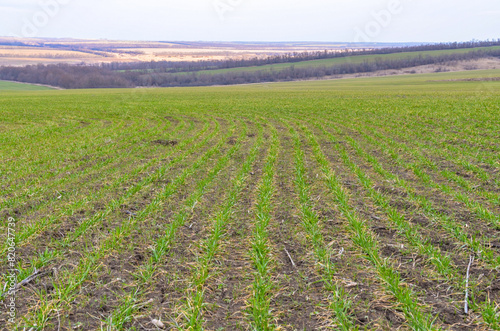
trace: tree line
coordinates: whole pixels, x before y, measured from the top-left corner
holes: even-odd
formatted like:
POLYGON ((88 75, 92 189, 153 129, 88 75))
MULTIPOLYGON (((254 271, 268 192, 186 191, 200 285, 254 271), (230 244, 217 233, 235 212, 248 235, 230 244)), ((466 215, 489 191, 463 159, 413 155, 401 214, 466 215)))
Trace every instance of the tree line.
POLYGON ((194 86, 224 85, 268 82, 287 81, 320 78, 331 76, 338 76, 348 74, 353 74, 374 72, 380 70, 395 70, 423 65, 440 64, 456 61, 472 60, 487 57, 500 57, 500 50, 493 50, 485 51, 481 50, 467 53, 457 54, 451 54, 435 56, 418 56, 395 60, 383 60, 379 59, 371 62, 367 61, 360 63, 347 63, 328 66, 296 68, 293 65, 287 68, 280 70, 265 70, 242 72, 229 72, 214 74, 207 73, 199 74, 195 73, 183 74, 162 74, 154 73, 135 76, 130 77, 136 86, 156 86, 161 87, 194 86))
POLYGON ((94 88, 111 88, 134 87, 133 83, 123 75, 119 73, 104 69, 97 66, 81 66, 66 64, 45 65, 39 64, 37 65, 30 65, 22 67, 17 67, 9 66, 0 68, 0 79, 29 83, 41 84, 61 87, 67 89, 94 88))

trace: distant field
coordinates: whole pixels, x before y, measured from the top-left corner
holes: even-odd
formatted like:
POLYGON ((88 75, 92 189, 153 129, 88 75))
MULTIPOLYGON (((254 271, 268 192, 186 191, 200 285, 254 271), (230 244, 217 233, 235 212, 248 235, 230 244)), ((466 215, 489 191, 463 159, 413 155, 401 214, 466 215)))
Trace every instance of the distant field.
MULTIPOLYGON (((385 45, 367 44, 353 45, 338 43, 265 43, 211 42, 162 42, 98 40, 30 39, 0 38, 0 65, 14 65, 66 63, 76 64, 81 62, 90 63, 169 61, 187 61, 237 59, 246 59, 295 52, 333 50, 343 49, 347 47, 354 48, 377 48, 385 45), (11 46, 7 44, 15 42, 22 43, 26 46, 11 46)), ((384 46, 395 46, 390 43, 384 46)))
POLYGON ((52 89, 48 87, 29 84, 18 83, 14 82, 2 81, 0 79, 0 92, 5 91, 25 91, 46 90, 50 90, 52 89))
POLYGON ((74 51, 70 51, 55 49, 40 48, 22 47, 8 47, 4 46, 0 48, 0 59, 4 57, 11 58, 37 58, 58 59, 93 58, 97 57, 97 55, 79 52, 74 51))
POLYGON ((16 252, 0 264, 2 305, 10 302, 9 287, 17 288, 15 323, 10 324, 3 309, 0 323, 10 330, 321 330, 500 330, 500 107, 500 81, 449 81, 500 77, 500 70, 453 73, 195 88, 38 91, 0 93, 0 221, 5 230, 0 235, 1 254, 16 252), (468 314, 463 313, 467 290, 468 314))
POLYGON ((292 67, 299 68, 330 66, 347 63, 356 63, 371 62, 379 60, 398 60, 422 56, 436 56, 450 54, 458 54, 485 49, 493 50, 496 49, 500 49, 500 46, 495 47, 468 49, 442 50, 436 51, 408 52, 378 55, 364 55, 340 58, 307 61, 303 61, 294 63, 288 63, 249 67, 236 68, 212 70, 199 71, 197 74, 217 74, 233 72, 250 72, 271 70, 275 70, 277 71, 292 67))

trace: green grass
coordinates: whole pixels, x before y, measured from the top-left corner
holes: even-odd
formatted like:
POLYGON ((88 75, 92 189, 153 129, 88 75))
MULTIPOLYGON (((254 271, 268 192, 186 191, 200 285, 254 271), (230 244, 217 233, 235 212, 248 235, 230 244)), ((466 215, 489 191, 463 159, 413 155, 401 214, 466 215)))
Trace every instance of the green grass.
MULTIPOLYGON (((42 271, 16 294, 17 315, 9 330, 38 329, 134 330, 153 328, 152 319, 162 320, 166 328, 200 330, 358 329, 403 329, 424 330, 468 327, 498 330, 500 295, 497 289, 500 258, 498 232, 500 167, 498 133, 500 129, 500 81, 457 81, 470 78, 500 77, 500 70, 477 71, 370 78, 192 88, 38 91, 6 91, 0 94, 0 223, 5 229, 0 236, 1 250, 6 257, 9 217, 16 218, 15 230, 17 282, 42 271), (471 313, 462 314, 467 283, 471 313), (464 279, 470 255, 475 255, 468 282, 464 279)), ((9 272, 5 259, 0 267, 1 281, 6 283, 9 272)), ((0 299, 6 304, 10 294, 0 285, 0 299)))
POLYGON ((52 88, 41 86, 29 84, 19 83, 15 82, 3 81, 0 80, 0 91, 27 91, 48 90, 52 90, 52 88))

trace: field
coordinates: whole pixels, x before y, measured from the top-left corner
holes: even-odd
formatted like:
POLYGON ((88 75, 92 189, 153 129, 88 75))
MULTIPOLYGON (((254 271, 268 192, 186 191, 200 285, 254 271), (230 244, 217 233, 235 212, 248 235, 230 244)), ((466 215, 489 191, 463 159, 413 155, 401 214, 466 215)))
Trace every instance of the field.
POLYGON ((429 51, 409 52, 375 55, 362 55, 318 60, 302 61, 293 63, 285 63, 259 66, 223 69, 198 71, 199 74, 216 74, 227 73, 244 72, 267 71, 271 70, 280 71, 292 67, 297 68, 324 67, 350 63, 355 64, 367 62, 369 63, 381 60, 385 61, 390 60, 403 60, 409 58, 415 58, 420 56, 424 57, 429 56, 435 56, 466 53, 485 49, 494 50, 500 49, 499 46, 483 48, 479 47, 475 49, 457 49, 449 50, 429 51))
POLYGON ((3 308, 0 323, 10 330, 322 330, 437 330, 500 330, 500 80, 500 70, 389 77, 200 88, 7 92, 0 94, 1 217, 2 275, 1 297, 5 305, 15 299, 14 324, 3 308))
POLYGON ((334 50, 349 48, 355 49, 360 48, 374 48, 394 46, 396 44, 365 44, 327 43, 269 43, 219 42, 163 42, 96 40, 58 39, 20 39, 4 37, 0 37, 0 65, 7 65, 20 66, 32 64, 49 64, 60 63, 77 64, 84 62, 88 64, 118 62, 181 61, 224 60, 229 58, 238 59, 248 59, 256 57, 263 57, 294 52, 334 50))
POLYGON ((22 91, 43 90, 50 90, 51 88, 43 86, 28 84, 19 83, 15 82, 3 81, 0 80, 0 91, 22 91))

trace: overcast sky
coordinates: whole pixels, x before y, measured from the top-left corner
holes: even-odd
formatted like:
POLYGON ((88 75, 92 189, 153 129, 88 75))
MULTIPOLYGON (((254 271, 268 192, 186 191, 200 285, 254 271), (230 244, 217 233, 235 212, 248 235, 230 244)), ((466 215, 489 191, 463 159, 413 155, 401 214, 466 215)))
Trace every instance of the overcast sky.
POLYGON ((0 0, 0 36, 49 37, 66 37, 95 39, 197 41, 280 41, 403 42, 424 42, 480 40, 500 38, 500 0, 278 0, 56 0, 0 0))

